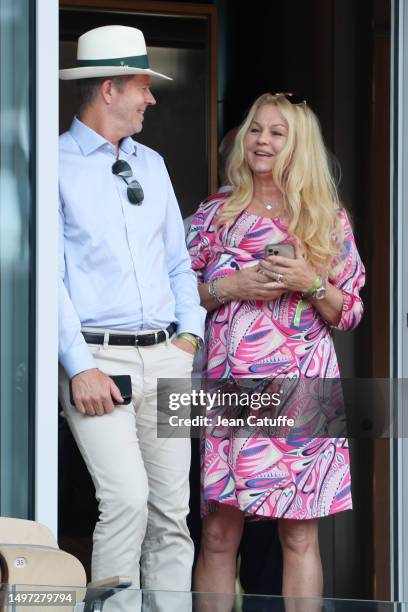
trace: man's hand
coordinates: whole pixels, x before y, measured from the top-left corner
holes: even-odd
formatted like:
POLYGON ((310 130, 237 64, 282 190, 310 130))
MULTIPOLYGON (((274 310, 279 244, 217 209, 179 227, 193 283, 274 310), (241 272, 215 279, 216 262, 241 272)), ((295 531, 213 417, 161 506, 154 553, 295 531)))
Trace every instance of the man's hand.
POLYGON ((185 339, 176 337, 176 338, 171 341, 180 349, 186 352, 194 355, 196 352, 196 350, 192 343, 185 339))
POLYGON ((122 403, 124 401, 118 388, 110 377, 97 368, 93 368, 82 372, 72 378, 72 393, 76 409, 82 414, 92 416, 96 415, 100 416, 113 411, 115 407, 113 403, 112 398, 118 403, 122 403))

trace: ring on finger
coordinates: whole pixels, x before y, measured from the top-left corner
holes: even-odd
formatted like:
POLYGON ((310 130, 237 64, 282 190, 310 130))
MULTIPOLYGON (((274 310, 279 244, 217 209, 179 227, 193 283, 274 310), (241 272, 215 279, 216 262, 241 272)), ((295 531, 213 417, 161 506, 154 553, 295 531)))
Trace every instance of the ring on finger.
POLYGON ((282 283, 283 282, 283 278, 284 278, 283 274, 279 273, 277 273, 276 276, 276 280, 278 283, 282 283))

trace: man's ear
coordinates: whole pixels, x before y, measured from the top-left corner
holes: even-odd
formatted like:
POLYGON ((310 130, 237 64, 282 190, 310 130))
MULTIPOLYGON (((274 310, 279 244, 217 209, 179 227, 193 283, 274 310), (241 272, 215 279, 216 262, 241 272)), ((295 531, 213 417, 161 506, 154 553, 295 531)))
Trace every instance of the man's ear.
POLYGON ((100 93, 103 99, 106 104, 110 104, 112 103, 112 99, 113 91, 114 87, 112 79, 106 79, 102 81, 100 88, 100 93))

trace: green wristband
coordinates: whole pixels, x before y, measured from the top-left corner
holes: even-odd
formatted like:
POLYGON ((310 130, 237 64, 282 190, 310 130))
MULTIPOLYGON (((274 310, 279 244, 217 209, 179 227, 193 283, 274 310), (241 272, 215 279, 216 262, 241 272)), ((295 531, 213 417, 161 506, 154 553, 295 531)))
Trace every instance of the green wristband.
POLYGON ((306 298, 310 298, 314 296, 317 291, 321 288, 323 284, 322 279, 318 274, 313 284, 308 290, 308 291, 303 294, 302 297, 306 298))
POLYGON ((177 335, 177 338, 182 338, 191 343, 197 351, 200 347, 200 341, 199 337, 187 332, 182 332, 177 335))

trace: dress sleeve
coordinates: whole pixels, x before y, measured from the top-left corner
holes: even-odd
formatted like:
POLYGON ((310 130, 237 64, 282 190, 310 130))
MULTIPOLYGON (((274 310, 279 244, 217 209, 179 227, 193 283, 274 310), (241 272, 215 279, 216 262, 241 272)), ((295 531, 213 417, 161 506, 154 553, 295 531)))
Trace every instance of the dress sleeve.
POLYGON ((344 236, 342 253, 334 261, 330 283, 342 291, 343 298, 342 312, 340 322, 332 328, 344 331, 351 331, 356 328, 362 317, 364 309, 363 303, 359 295, 360 289, 365 285, 365 269, 358 253, 349 219, 345 210, 341 208, 339 215, 343 226, 344 236))
POLYGON ((192 268, 196 273, 199 284, 205 282, 205 271, 213 256, 214 252, 214 246, 216 235, 216 214, 223 201, 210 198, 202 203, 193 217, 186 237, 187 247, 190 255, 192 268))

